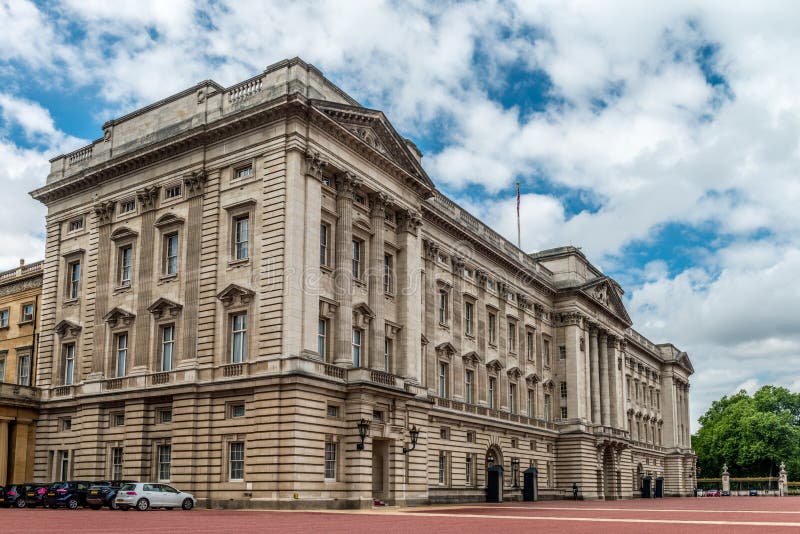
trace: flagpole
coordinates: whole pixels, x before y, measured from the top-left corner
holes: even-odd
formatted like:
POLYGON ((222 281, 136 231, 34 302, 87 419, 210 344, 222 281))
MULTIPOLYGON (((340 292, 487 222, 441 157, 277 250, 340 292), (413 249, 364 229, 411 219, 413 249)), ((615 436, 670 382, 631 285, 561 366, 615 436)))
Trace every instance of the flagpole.
POLYGON ((521 248, 521 241, 520 218, 520 184, 519 180, 516 181, 517 203, 517 226, 518 248, 522 249, 521 248))

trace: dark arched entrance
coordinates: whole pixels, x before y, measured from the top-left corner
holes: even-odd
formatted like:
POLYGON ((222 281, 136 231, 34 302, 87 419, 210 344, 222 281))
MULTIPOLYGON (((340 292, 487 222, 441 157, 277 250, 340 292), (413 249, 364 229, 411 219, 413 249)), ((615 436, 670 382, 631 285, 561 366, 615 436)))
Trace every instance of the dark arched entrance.
POLYGON ((485 456, 486 496, 487 502, 502 502, 503 498, 504 475, 502 450, 496 445, 492 445, 487 451, 485 456))

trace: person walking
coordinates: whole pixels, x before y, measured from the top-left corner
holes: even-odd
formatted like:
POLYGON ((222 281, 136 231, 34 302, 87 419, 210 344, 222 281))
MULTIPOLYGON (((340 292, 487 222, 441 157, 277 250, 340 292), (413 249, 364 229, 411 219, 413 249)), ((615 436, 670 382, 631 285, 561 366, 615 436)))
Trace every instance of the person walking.
POLYGON ((574 500, 578 501, 578 492, 579 490, 576 482, 573 482, 572 489, 573 496, 574 500))

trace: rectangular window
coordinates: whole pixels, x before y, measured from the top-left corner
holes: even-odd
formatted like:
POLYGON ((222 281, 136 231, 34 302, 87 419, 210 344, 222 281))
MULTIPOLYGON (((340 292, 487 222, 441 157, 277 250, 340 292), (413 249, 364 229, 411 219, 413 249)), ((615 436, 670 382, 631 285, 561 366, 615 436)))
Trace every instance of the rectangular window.
POLYGON ((230 480, 244 480, 244 463, 245 459, 244 442, 231 442, 229 446, 229 468, 230 480))
POLYGON ((362 269, 363 247, 363 242, 359 240, 354 239, 352 242, 351 258, 352 264, 352 274, 353 278, 361 279, 362 269))
POLYGON ((71 429, 71 418, 69 417, 63 417, 65 418, 61 418, 61 430, 64 431, 70 431, 71 429))
POLYGON ((123 447, 115 447, 111 449, 111 460, 112 458, 111 467, 111 476, 112 480, 122 480, 123 476, 123 447))
POLYGON ((509 387, 509 410, 511 414, 515 414, 517 412, 516 403, 516 384, 510 382, 509 387))
POLYGON ((127 287, 131 285, 132 265, 132 245, 127 245, 119 248, 119 278, 120 286, 127 287))
POLYGON ((496 343, 497 317, 495 313, 490 312, 488 315, 488 340, 489 344, 495 345, 496 343))
POLYGON ((466 442, 469 443, 476 443, 476 433, 473 431, 467 431, 466 434, 466 442))
POLYGON ((567 383, 565 382, 561 382, 560 385, 560 393, 561 399, 567 399, 567 383))
POLYGON ((551 363, 550 356, 550 344, 549 340, 545 339, 543 339, 543 349, 544 365, 548 367, 549 367, 551 363))
POLYGON ((116 335, 116 344, 115 365, 116 377, 121 377, 126 376, 128 348, 128 333, 120 333, 116 335))
POLYGON ((473 329, 473 305, 470 301, 465 303, 464 318, 464 330, 466 335, 472 335, 473 329))
POLYGON ((75 355, 75 344, 68 344, 63 346, 63 357, 64 361, 63 370, 63 385, 72 385, 74 377, 75 355))
POLYGON ((447 481, 446 473, 447 467, 447 462, 446 453, 442 451, 439 452, 438 469, 438 481, 440 485, 445 485, 447 481))
POLYGON ((390 294, 393 293, 393 257, 388 254, 384 254, 384 266, 383 279, 384 293, 390 294))
POLYGON ((176 198, 181 196, 182 191, 181 184, 170 186, 165 188, 165 198, 168 199, 176 198))
POLYGON ((391 372, 392 367, 391 366, 392 355, 393 349, 393 340, 389 338, 385 338, 384 347, 384 370, 387 372, 391 372))
POLYGON ((439 396, 443 398, 448 398, 448 370, 448 364, 440 361, 439 366, 439 396))
POLYGON ((568 417, 568 411, 567 407, 561 407, 560 410, 560 417, 562 420, 566 420, 568 417))
POLYGON ((249 215, 244 215, 234 218, 234 258, 237 260, 249 259, 249 215))
POLYGON ((160 424, 172 423, 172 409, 159 409, 157 415, 157 422, 160 424))
POLYGON ((320 318, 318 321, 318 352, 320 357, 324 362, 327 357, 327 342, 328 322, 326 319, 320 318))
POLYGON ((552 417, 552 403, 550 394, 545 394, 544 399, 544 418, 546 421, 550 421, 552 417))
POLYGON ((0 328, 4 328, 9 326, 9 309, 8 308, 0 310, 0 328))
POLYGON ((320 231, 320 266, 327 266, 330 264, 329 259, 329 254, 330 226, 326 224, 321 224, 320 231))
POLYGON ((80 261, 75 261, 68 264, 68 298, 73 299, 77 299, 79 295, 80 285, 80 281, 81 265, 80 261))
POLYGON ((34 308, 33 304, 24 304, 22 307, 22 322, 29 322, 33 321, 34 317, 34 308))
POLYGON ((31 385, 30 368, 31 358, 29 354, 18 355, 18 360, 17 381, 18 385, 29 386, 31 385))
POLYGON ((526 332, 526 355, 528 360, 531 361, 534 359, 534 332, 526 332))
POLYGON ((230 418, 237 418, 244 417, 246 413, 245 406, 243 403, 237 403, 230 405, 230 418))
POLYGON ((120 213, 124 214, 129 213, 135 211, 136 207, 136 202, 133 198, 120 203, 120 213))
POLYGON ((158 459, 158 480, 170 480, 171 456, 171 445, 159 445, 157 449, 158 459))
POLYGON ((471 454, 467 453, 466 457, 465 466, 465 482, 467 486, 472 485, 473 481, 472 479, 473 475, 473 458, 471 454))
POLYGON ((166 325, 161 328, 161 364, 160 369, 162 372, 171 371, 173 367, 174 359, 175 329, 175 325, 166 325))
POLYGON ((324 474, 324 479, 335 480, 337 473, 337 444, 330 439, 325 442, 324 474))
POLYGON ((562 361, 566 360, 566 347, 562 345, 563 346, 559 346, 559 360, 563 360, 562 361))
POLYGON ((528 417, 534 417, 534 413, 535 397, 534 390, 528 388, 527 393, 527 413, 528 417))
POLYGON ((335 405, 330 405, 330 403, 327 407, 327 417, 334 418, 338 418, 339 416, 339 407, 335 405))
POLYGON ((113 413, 110 417, 112 426, 124 426, 125 422, 125 417, 124 413, 113 413))
POLYGON ((441 427, 443 428, 440 428, 440 439, 445 440, 449 440, 450 432, 449 433, 449 428, 445 427, 441 427))
POLYGON ((497 386, 496 388, 497 379, 494 377, 488 377, 488 399, 489 409, 496 410, 496 396, 497 386))
POLYGON ((240 179, 247 178, 253 176, 253 169, 252 165, 247 165, 245 166, 239 167, 234 170, 234 179, 240 179))
POLYGON ((164 263, 163 270, 164 274, 168 276, 177 274, 178 270, 178 246, 179 242, 177 233, 175 233, 164 236, 164 263))
POLYGON ((69 451, 59 451, 59 470, 60 480, 65 481, 70 479, 69 472, 69 451))
POLYGON ((247 313, 241 313, 231 316, 231 323, 232 326, 231 333, 232 338, 231 343, 231 363, 237 363, 245 362, 247 358, 247 343, 246 339, 247 331, 247 313))
POLYGON ((469 404, 474 403, 474 371, 470 370, 465 370, 465 402, 469 404))
POLYGON ((69 222, 68 229, 69 232, 77 231, 82 229, 84 225, 84 221, 83 218, 79 218, 73 220, 69 222))
POLYGON ((508 351, 514 353, 512 352, 516 352, 516 323, 509 321, 508 324, 508 351))
POLYGON ((443 290, 439 292, 439 308, 438 306, 439 323, 444 325, 447 324, 448 314, 448 295, 446 291, 443 290))
POLYGON ((3 351, 5 352, 0 352, 0 383, 4 383, 5 381, 5 367, 7 352, 3 351))
POLYGON ((360 367, 361 361, 362 339, 362 331, 358 329, 353 329, 352 334, 352 358, 353 366, 357 368, 360 367))

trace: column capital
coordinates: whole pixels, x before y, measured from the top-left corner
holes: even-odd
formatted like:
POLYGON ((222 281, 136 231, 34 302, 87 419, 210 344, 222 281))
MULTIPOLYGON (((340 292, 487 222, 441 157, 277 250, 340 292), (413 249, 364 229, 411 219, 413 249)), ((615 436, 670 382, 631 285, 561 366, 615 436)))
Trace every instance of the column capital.
POLYGON ((196 171, 184 177, 184 182, 187 192, 187 199, 202 194, 205 183, 207 180, 207 174, 203 171, 196 171))
POLYGON ((459 256, 453 255, 451 258, 452 265, 454 270, 454 274, 460 277, 464 276, 463 275, 463 271, 465 267, 465 260, 459 256))
POLYGON ((372 192, 369 196, 371 210, 370 211, 371 216, 375 217, 380 216, 381 218, 385 217, 386 209, 390 207, 392 203, 388 195, 382 192, 372 192))
POLYGON ((598 323, 594 322, 588 322, 588 327, 590 335, 594 336, 598 336, 600 329, 598 323))
POLYGON ((609 333, 606 330, 599 328, 599 338, 601 342, 601 343, 605 342, 607 343, 609 333))
POLYGON ((355 174, 350 171, 345 171, 340 173, 336 176, 337 194, 337 198, 344 198, 352 201, 354 192, 360 187, 363 182, 355 174))
POLYGON ((93 208, 99 224, 102 225, 110 224, 115 210, 116 201, 106 201, 95 204, 93 208))
POLYGON ((144 188, 137 191, 136 195, 142 212, 155 209, 156 200, 160 190, 160 186, 147 186, 144 188))
POLYGON ((322 182, 324 172, 328 162, 322 157, 318 151, 308 151, 305 153, 306 169, 306 176, 310 177, 322 182))
POLYGON ((418 228, 423 224, 420 216, 416 211, 409 209, 398 211, 397 222, 397 227, 400 232, 406 232, 416 236, 418 235, 418 228))
POLYGON ((437 258, 439 251, 439 245, 435 242, 429 239, 423 239, 423 247, 425 258, 428 260, 435 262, 437 258))

